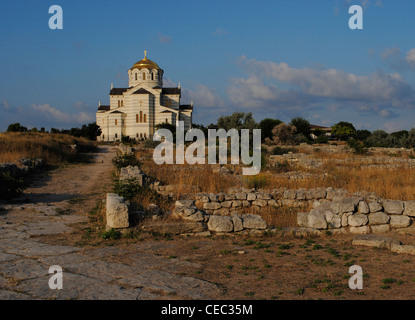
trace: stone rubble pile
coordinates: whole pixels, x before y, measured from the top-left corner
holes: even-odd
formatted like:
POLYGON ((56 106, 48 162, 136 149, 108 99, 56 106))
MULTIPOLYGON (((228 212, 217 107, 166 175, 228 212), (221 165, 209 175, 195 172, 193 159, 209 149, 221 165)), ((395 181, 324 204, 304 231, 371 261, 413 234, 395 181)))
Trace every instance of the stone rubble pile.
POLYGON ((18 164, 10 163, 0 163, 0 172, 9 173, 11 176, 16 177, 21 177, 28 174, 33 171, 43 166, 44 166, 45 163, 43 159, 28 159, 24 158, 20 160, 18 164))

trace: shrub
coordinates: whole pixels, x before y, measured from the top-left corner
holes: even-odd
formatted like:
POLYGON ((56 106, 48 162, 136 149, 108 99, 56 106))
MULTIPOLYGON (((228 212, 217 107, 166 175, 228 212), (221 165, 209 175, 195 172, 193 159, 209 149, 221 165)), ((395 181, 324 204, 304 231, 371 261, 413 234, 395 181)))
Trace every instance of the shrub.
POLYGON ((101 238, 106 239, 116 240, 121 238, 121 232, 112 228, 112 229, 109 230, 101 233, 101 238))
POLYGON ((282 155, 286 153, 286 151, 282 148, 278 146, 277 146, 273 148, 272 147, 271 154, 272 155, 282 155))
POLYGON ((352 150, 354 154, 363 155, 368 154, 368 150, 365 146, 363 142, 354 139, 350 139, 349 141, 348 139, 348 148, 352 150))
POLYGON ((117 169, 120 169, 124 167, 131 166, 140 166, 140 162, 139 161, 134 154, 123 154, 125 155, 116 156, 113 160, 112 158, 112 162, 117 169))
POLYGON ((143 141, 143 146, 146 148, 154 149, 155 148, 162 142, 160 141, 155 141, 151 139, 150 139, 143 141))
POLYGON ((15 178, 8 172, 0 172, 0 198, 3 199, 10 199, 19 196, 23 194, 23 181, 24 180, 15 178))
POLYGON ((121 181, 117 181, 114 187, 114 193, 115 193, 127 200, 130 201, 139 193, 140 193, 142 188, 139 184, 136 179, 127 179, 129 180, 121 181))

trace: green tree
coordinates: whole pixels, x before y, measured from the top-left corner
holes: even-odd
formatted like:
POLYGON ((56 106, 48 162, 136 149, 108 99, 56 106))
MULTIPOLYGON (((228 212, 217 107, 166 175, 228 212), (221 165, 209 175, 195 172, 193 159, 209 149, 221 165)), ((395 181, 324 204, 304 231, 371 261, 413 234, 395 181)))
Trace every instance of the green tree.
POLYGON ((273 142, 277 144, 291 144, 294 142, 295 132, 295 127, 288 124, 282 123, 273 128, 273 142))
POLYGON ((27 132, 27 128, 23 126, 19 123, 13 123, 8 126, 7 132, 27 132))
POLYGON ((272 131, 274 128, 276 126, 282 123, 282 121, 278 119, 265 118, 267 119, 263 119, 259 124, 259 126, 261 130, 262 141, 263 141, 267 138, 272 139, 273 136, 272 131))
POLYGON ((296 117, 291 120, 290 125, 295 127, 296 128, 296 132, 299 136, 301 134, 308 139, 310 138, 311 130, 309 121, 301 117, 296 117))
POLYGON ((354 138, 356 134, 356 130, 352 123, 342 121, 336 124, 332 127, 332 133, 339 139, 345 141, 351 138, 354 138))
POLYGON ((98 136, 100 136, 102 132, 101 131, 100 127, 94 122, 87 125, 83 125, 81 129, 80 130, 81 137, 84 137, 90 140, 94 141, 96 140, 98 136))
POLYGON ((355 139, 361 141, 365 141, 369 136, 370 138, 371 132, 369 130, 357 130, 356 132, 355 139))
POLYGON ((254 119, 252 113, 246 113, 236 112, 229 116, 221 116, 217 121, 217 127, 220 128, 224 129, 227 131, 231 129, 236 129, 239 131, 242 129, 249 129, 251 130, 259 128, 259 126, 254 119))

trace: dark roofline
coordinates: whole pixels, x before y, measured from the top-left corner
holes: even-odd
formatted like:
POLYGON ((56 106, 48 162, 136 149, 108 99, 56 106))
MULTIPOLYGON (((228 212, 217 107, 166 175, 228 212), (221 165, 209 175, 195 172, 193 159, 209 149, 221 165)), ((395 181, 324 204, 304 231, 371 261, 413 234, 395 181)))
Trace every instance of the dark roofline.
POLYGON ((180 105, 179 109, 182 110, 193 110, 193 106, 191 105, 180 105))
POLYGON ((141 88, 139 89, 132 94, 150 94, 152 93, 148 91, 143 88, 141 88))
POLYGON ((101 105, 100 107, 99 105, 98 111, 108 111, 110 110, 110 106, 108 105, 101 105))
POLYGON ((162 88, 162 94, 176 94, 181 95, 181 88, 162 88))
POLYGON ((110 91, 110 95, 123 95, 123 93, 127 91, 130 88, 112 88, 110 91))

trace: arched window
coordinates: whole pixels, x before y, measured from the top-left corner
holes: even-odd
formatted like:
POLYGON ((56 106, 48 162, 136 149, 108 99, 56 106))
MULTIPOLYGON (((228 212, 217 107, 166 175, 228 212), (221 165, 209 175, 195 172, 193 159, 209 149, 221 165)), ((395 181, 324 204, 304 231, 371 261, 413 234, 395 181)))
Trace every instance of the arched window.
POLYGON ((136 114, 136 123, 140 122, 139 121, 139 116, 140 115, 136 114))
POLYGON ((138 80, 138 76, 136 72, 135 74, 135 80, 137 81, 138 80))
POLYGON ((143 113, 144 112, 140 111, 140 123, 144 122, 143 121, 143 113))
POLYGON ((146 114, 144 114, 144 123, 146 123, 146 114))
POLYGON ((143 73, 143 80, 146 80, 146 73, 143 73))
POLYGON ((115 119, 115 125, 119 124, 118 123, 117 119, 115 119))
POLYGON ((154 73, 151 73, 151 80, 154 80, 154 73))

